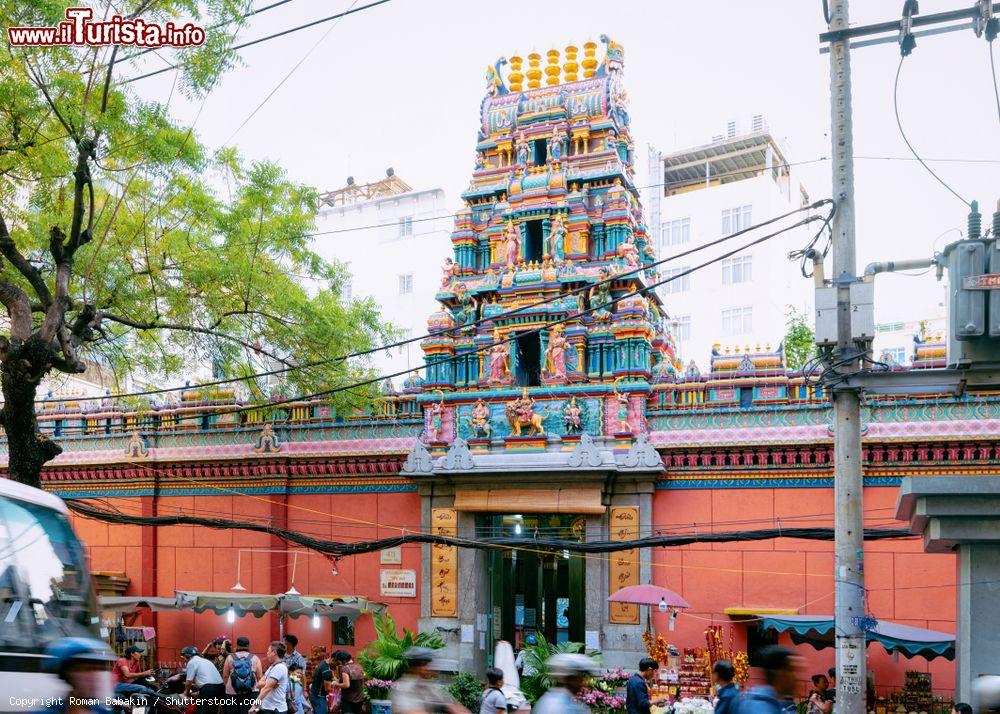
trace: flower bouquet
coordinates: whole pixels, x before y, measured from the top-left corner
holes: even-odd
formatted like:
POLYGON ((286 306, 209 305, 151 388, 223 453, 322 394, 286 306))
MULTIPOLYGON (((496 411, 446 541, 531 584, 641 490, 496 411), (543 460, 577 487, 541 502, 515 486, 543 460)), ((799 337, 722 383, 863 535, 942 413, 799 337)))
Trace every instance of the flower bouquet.
POLYGON ((395 683, 389 680, 373 679, 369 679, 364 682, 364 688, 366 696, 370 700, 384 700, 388 699, 390 690, 395 683))

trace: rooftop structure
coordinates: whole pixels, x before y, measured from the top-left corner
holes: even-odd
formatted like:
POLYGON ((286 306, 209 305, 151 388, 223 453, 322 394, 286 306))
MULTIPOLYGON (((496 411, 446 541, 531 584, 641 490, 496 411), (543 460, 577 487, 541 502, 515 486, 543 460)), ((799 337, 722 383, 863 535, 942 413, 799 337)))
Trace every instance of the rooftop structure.
MULTIPOLYGON (((658 236, 658 252, 662 258, 679 257, 663 269, 664 274, 681 273, 705 259, 729 251, 764 235, 764 230, 751 232, 698 255, 698 259, 681 256, 696 247, 739 232, 774 217, 809 205, 809 194, 795 181, 785 146, 774 136, 763 117, 757 114, 750 122, 750 130, 741 134, 737 122, 729 122, 726 134, 715 137, 711 143, 663 154, 650 148, 649 214, 658 236)), ((804 226, 748 249, 668 285, 663 290, 671 327, 684 362, 694 359, 705 369, 705 360, 717 342, 731 347, 770 344, 777 346, 784 337, 789 307, 811 315, 812 283, 801 275, 798 264, 788 261, 788 252, 807 243, 815 227, 804 226)), ((767 229, 781 228, 807 215, 805 211, 767 229)))

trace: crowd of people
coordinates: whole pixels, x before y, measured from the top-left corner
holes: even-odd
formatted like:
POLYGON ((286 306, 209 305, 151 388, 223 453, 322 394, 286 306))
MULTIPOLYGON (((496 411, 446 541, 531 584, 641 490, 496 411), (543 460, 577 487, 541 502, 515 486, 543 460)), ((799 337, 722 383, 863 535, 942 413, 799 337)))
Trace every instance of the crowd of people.
MULTIPOLYGON (((367 714, 363 670, 347 651, 336 650, 318 664, 307 684, 304 676, 306 659, 297 649, 298 639, 290 634, 268 646, 264 662, 250 651, 250 640, 239 636, 234 647, 226 640, 217 640, 201 651, 191 645, 181 651, 187 666, 179 676, 186 694, 197 698, 197 714, 330 714, 328 703, 334 694, 341 714, 367 714), (227 702, 224 709, 219 709, 219 700, 227 702)), ((800 679, 800 660, 787 648, 773 645, 758 653, 765 682, 742 693, 736 684, 733 664, 725 660, 714 663, 712 674, 716 691, 714 702, 715 714, 792 714, 799 709, 795 699, 800 679)), ((407 670, 391 689, 392 714, 471 714, 438 680, 434 650, 414 646, 403 654, 407 670)), ((599 673, 594 659, 581 654, 559 653, 545 663, 552 685, 532 707, 533 714, 590 714, 580 696, 590 679, 599 673)), ((104 644, 84 638, 66 638, 53 644, 47 652, 47 670, 67 681, 73 692, 90 690, 112 659, 104 644)), ((649 685, 659 675, 659 664, 651 658, 643 658, 626 685, 625 708, 628 714, 651 714, 653 707, 668 706, 666 699, 651 699, 649 685)), ((138 682, 151 673, 141 669, 139 649, 129 646, 111 668, 119 695, 152 693, 138 682)), ((956 703, 951 714, 1000 714, 1000 676, 982 676, 972 684, 976 704, 956 703)), ((506 714, 516 707, 504 692, 504 672, 496 667, 486 670, 486 687, 479 701, 479 714, 506 714)), ((811 676, 812 687, 805 700, 807 714, 833 714, 836 701, 835 670, 811 676)), ((49 714, 67 711, 53 707, 46 710, 49 714)))

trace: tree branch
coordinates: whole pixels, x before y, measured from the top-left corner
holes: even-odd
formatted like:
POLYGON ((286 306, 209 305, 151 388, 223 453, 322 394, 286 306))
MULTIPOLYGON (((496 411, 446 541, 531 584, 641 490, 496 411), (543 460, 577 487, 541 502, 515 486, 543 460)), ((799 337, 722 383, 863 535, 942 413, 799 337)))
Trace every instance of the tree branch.
POLYGON ((11 339, 15 344, 27 340, 31 335, 33 326, 31 304, 25 292, 19 287, 6 281, 0 280, 0 302, 7 310, 11 324, 11 339))
POLYGON ((292 366, 293 363, 265 349, 258 344, 247 342, 237 337, 210 328, 174 323, 165 323, 157 321, 151 322, 145 322, 103 311, 98 311, 98 321, 105 319, 136 329, 144 331, 151 330, 166 330, 186 332, 208 335, 236 343, 247 349, 272 359, 286 366, 292 366))
POLYGON ((2 214, 0 214, 0 252, 18 271, 30 283, 42 305, 46 308, 51 305, 52 297, 50 292, 39 271, 24 256, 16 247, 6 225, 2 214))

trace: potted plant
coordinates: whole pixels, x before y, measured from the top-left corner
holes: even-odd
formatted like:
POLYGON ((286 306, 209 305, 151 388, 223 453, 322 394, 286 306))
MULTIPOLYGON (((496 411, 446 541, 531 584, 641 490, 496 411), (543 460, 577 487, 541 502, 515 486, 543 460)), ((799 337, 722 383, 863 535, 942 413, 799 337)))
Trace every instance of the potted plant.
POLYGON ((471 712, 479 712, 484 686, 477 676, 468 672, 464 672, 455 676, 448 688, 449 694, 471 712))
MULTIPOLYGON (((553 681, 548 671, 547 661, 555 654, 564 653, 585 653, 584 644, 579 642, 567 642, 554 644, 547 641, 541 633, 536 633, 536 644, 525 644, 525 670, 532 673, 521 678, 521 691, 532 705, 553 685, 553 681)), ((600 651, 585 652, 598 662, 600 655, 600 651)))
POLYGON ((383 680, 394 681, 400 678, 406 667, 404 653, 412 647, 421 647, 436 649, 444 647, 444 641, 438 633, 414 633, 404 628, 402 637, 398 634, 395 620, 387 612, 374 615, 374 622, 376 637, 357 657, 358 662, 368 676, 383 680))

